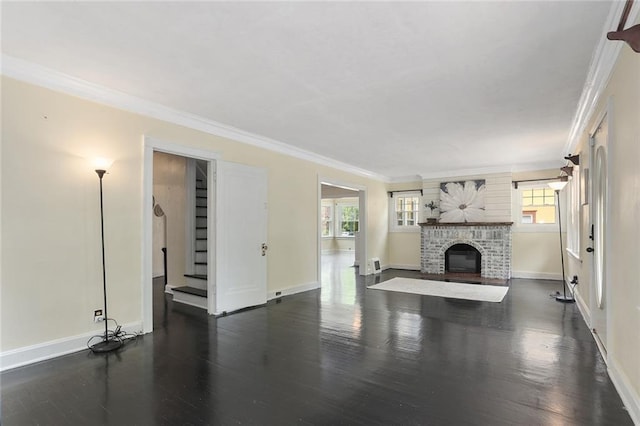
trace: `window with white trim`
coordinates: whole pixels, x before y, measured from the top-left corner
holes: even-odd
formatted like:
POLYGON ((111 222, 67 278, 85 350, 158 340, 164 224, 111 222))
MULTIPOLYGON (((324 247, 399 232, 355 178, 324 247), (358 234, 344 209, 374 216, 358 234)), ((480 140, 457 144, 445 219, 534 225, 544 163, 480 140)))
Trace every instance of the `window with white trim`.
POLYGON ((525 224, 552 224, 556 222, 556 212, 555 193, 553 189, 544 184, 528 188, 522 188, 520 195, 521 202, 520 219, 520 223, 525 224))
POLYGON ((419 191, 414 193, 405 193, 402 195, 394 194, 394 196, 389 199, 389 205, 390 229, 393 231, 419 231, 419 215, 421 200, 419 191))
POLYGON ((575 256, 579 258, 580 254, 580 211, 582 202, 581 197, 581 187, 580 183, 581 179, 579 166, 573 166, 573 174, 567 186, 567 199, 568 211, 566 216, 567 218, 567 250, 575 256))
POLYGON ((514 225, 514 232, 558 232, 558 227, 556 217, 556 198, 555 191, 547 185, 547 181, 539 181, 528 183, 519 183, 518 189, 514 189, 512 200, 512 214, 514 225))
POLYGON ((337 221, 337 228, 336 237, 354 237, 355 233, 359 231, 359 208, 357 204, 342 204, 338 203, 336 213, 337 221))
POLYGON ((327 203, 323 202, 321 206, 321 217, 322 237, 333 237, 334 233, 334 211, 332 203, 327 203))

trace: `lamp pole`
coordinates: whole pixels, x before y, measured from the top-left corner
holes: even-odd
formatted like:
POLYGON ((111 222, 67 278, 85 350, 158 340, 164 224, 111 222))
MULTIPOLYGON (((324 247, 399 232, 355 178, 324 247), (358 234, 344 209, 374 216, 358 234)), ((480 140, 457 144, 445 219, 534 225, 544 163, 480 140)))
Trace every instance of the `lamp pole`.
POLYGON ((100 207, 101 229, 102 266, 103 284, 104 316, 105 329, 104 340, 91 346, 90 349, 94 352, 101 352, 99 353, 108 352, 120 348, 123 342, 119 339, 109 339, 108 323, 107 302, 106 277, 106 271, 104 233, 104 221, 103 198, 103 177, 106 172, 104 169, 96 169, 95 171, 99 178, 100 196, 100 207))
POLYGON ((560 204, 560 190, 556 188, 555 192, 557 200, 558 219, 560 247, 561 257, 562 281, 563 287, 563 295, 557 294, 555 297, 556 301, 563 303, 574 303, 575 299, 571 296, 567 296, 566 291, 566 280, 565 276, 564 255, 562 237, 561 215, 560 204))

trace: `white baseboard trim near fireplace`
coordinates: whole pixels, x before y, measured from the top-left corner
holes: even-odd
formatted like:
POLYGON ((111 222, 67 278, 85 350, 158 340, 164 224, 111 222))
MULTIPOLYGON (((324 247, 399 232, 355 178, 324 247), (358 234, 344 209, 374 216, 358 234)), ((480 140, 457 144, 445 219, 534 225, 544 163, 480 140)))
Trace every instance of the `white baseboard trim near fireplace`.
MULTIPOLYGON (((0 371, 3 371, 34 363, 65 355, 83 350, 88 350, 87 343, 90 338, 95 335, 104 334, 104 326, 100 329, 74 336, 67 337, 11 350, 0 353, 0 371)), ((141 333, 142 327, 141 321, 122 325, 122 329, 128 333, 135 334, 141 333)), ((96 343, 100 340, 95 340, 96 343)))
POLYGON ((538 279, 553 280, 561 280, 563 275, 556 273, 551 273, 531 271, 512 271, 512 278, 538 279))
POLYGON ((610 355, 607 363, 609 375, 623 402, 631 418, 635 425, 640 425, 640 395, 634 390, 628 377, 619 366, 618 362, 612 357, 610 355))

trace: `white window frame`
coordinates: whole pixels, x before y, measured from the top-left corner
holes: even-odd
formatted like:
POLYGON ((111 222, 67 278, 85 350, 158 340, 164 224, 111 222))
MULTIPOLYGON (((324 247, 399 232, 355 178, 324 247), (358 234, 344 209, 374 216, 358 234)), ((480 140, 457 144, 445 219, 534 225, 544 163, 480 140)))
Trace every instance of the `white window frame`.
MULTIPOLYGON (((329 230, 330 234, 326 236, 321 234, 321 238, 328 239, 334 238, 335 232, 335 213, 334 202, 329 200, 322 200, 321 207, 329 207, 330 211, 329 215, 331 219, 330 218, 330 223, 329 230)), ((322 208, 320 211, 321 216, 320 221, 322 225, 322 208)))
POLYGON ((423 204, 423 200, 419 190, 414 192, 404 192, 401 194, 394 194, 394 196, 389 198, 389 214, 388 212, 389 220, 389 228, 390 232, 420 232, 421 210, 420 206, 423 204), (414 197, 418 197, 418 209, 416 213, 416 221, 415 225, 398 225, 396 218, 396 206, 398 198, 412 198, 414 197))
MULTIPOLYGON (((512 205, 512 210, 513 232, 526 232, 537 233, 558 232, 557 207, 557 201, 554 193, 554 205, 556 212, 556 223, 522 223, 522 191, 537 188, 548 186, 546 181, 539 181, 537 182, 525 182, 518 183, 518 189, 513 188, 512 205)), ((562 191, 561 193, 560 202, 562 202, 562 191)), ((563 225, 565 222, 563 219, 563 225)))
POLYGON ((567 191, 567 214, 565 215, 567 224, 566 226, 567 240, 567 252, 576 258, 580 260, 580 226, 581 200, 581 187, 580 183, 581 179, 579 166, 573 166, 573 175, 569 178, 569 183, 566 187, 567 191))
POLYGON ((334 230, 334 238, 341 238, 350 239, 355 238, 355 234, 353 235, 342 235, 341 223, 342 215, 342 209, 345 207, 354 207, 358 208, 358 214, 356 220, 358 223, 358 233, 360 229, 360 214, 359 210, 360 206, 358 200, 353 202, 337 202, 335 206, 334 213, 334 221, 335 225, 334 230))

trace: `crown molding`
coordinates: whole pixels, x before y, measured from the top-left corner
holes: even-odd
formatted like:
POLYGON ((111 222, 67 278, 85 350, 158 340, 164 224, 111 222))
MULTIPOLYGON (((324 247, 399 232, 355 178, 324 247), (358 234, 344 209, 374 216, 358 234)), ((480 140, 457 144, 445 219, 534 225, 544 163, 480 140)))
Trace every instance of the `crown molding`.
POLYGON ((7 77, 75 96, 130 112, 153 118, 247 144, 356 175, 384 182, 389 182, 390 178, 386 176, 336 160, 266 137, 252 133, 214 121, 198 115, 177 110, 81 79, 2 53, 1 66, 1 73, 7 77))
MULTIPOLYGON (((568 139, 561 154, 566 155, 573 152, 577 146, 580 138, 593 115, 598 104, 599 99, 606 88, 620 53, 625 44, 621 41, 611 41, 606 38, 606 33, 617 28, 626 2, 620 1, 613 1, 602 31, 602 35, 592 57, 588 73, 570 130, 568 139)), ((640 2, 635 2, 628 16, 627 23, 635 23, 640 13, 640 2)))
POLYGON ((562 161, 555 161, 551 162, 545 162, 520 164, 505 166, 498 166, 479 168, 455 169, 445 171, 429 172, 420 173, 419 178, 422 180, 444 178, 453 178, 458 177, 482 175, 506 173, 530 171, 535 171, 552 169, 561 167, 563 165, 562 161))

